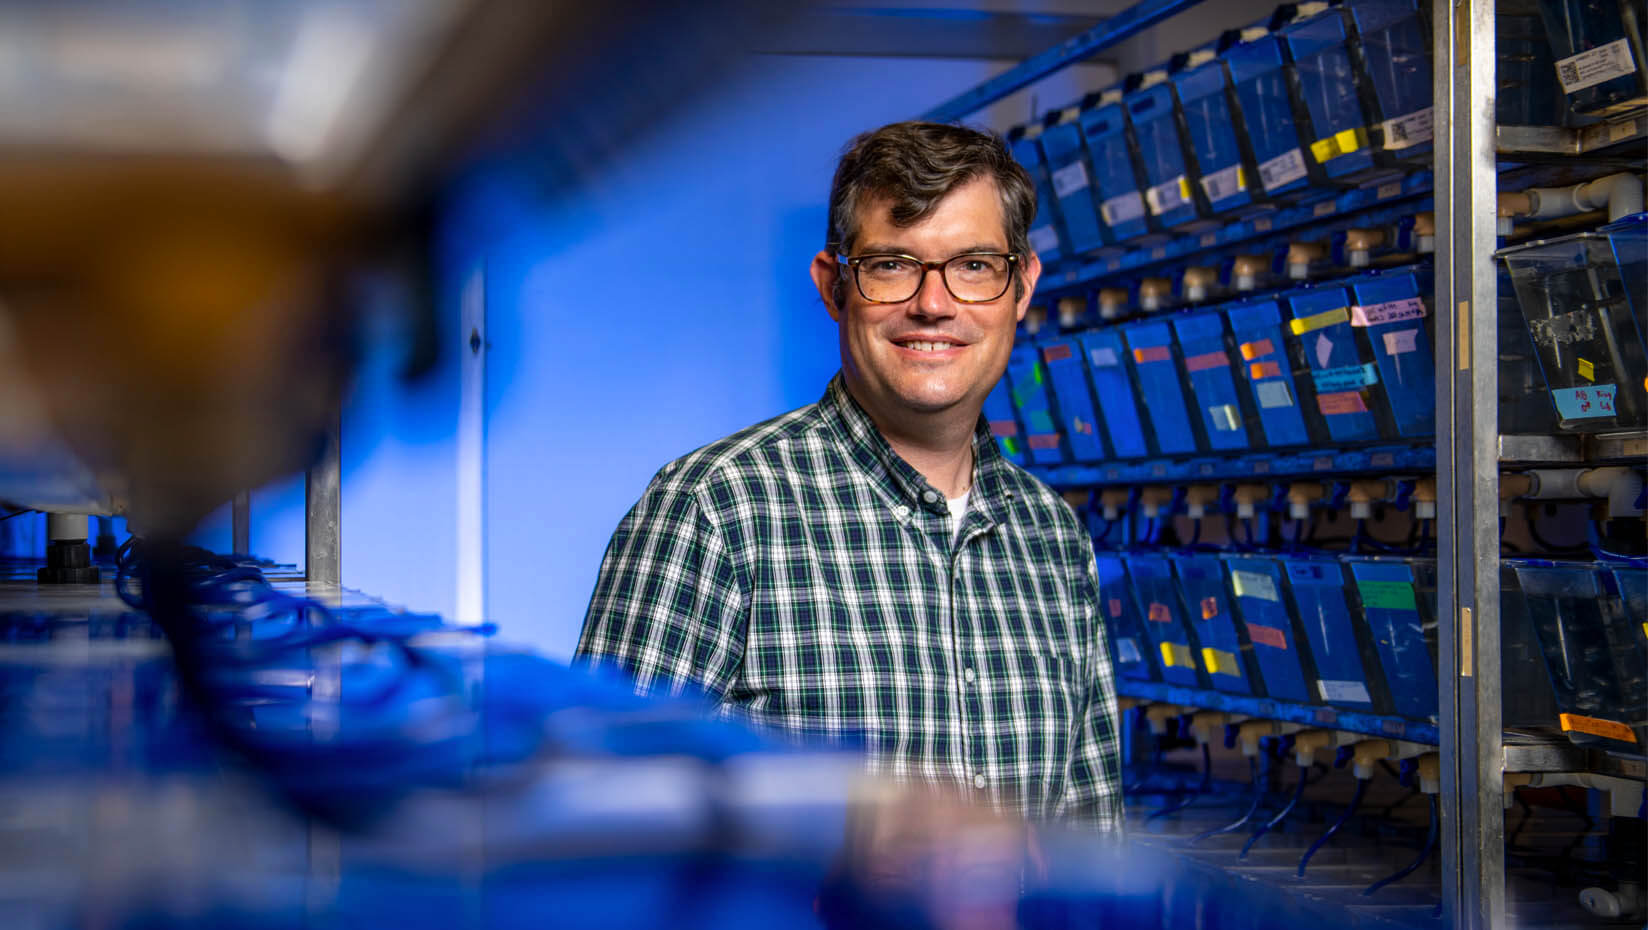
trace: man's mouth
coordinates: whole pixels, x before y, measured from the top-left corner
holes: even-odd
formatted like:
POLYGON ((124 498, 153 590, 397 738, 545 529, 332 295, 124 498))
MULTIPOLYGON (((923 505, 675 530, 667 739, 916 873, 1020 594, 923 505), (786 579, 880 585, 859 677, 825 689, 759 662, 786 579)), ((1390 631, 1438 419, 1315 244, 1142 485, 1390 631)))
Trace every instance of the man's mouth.
POLYGON ((930 353, 940 352, 961 347, 964 343, 948 339, 918 338, 901 338, 893 340, 896 345, 915 352, 930 353))

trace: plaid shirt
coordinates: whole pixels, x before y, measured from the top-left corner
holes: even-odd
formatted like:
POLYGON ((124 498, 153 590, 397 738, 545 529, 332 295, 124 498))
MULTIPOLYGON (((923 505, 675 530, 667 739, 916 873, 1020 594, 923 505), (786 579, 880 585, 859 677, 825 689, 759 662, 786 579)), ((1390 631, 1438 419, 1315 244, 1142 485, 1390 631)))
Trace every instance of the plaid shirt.
POLYGON ((614 661, 636 679, 638 690, 701 688, 720 701, 724 713, 865 748, 873 768, 898 778, 950 782, 982 800, 1034 819, 1066 819, 1108 829, 1122 825, 1117 706, 1090 539, 1076 515, 1052 490, 1002 457, 982 420, 974 438, 975 470, 970 503, 957 536, 944 496, 896 454, 836 376, 820 402, 739 432, 664 466, 616 530, 605 555, 578 647, 578 655, 614 661))

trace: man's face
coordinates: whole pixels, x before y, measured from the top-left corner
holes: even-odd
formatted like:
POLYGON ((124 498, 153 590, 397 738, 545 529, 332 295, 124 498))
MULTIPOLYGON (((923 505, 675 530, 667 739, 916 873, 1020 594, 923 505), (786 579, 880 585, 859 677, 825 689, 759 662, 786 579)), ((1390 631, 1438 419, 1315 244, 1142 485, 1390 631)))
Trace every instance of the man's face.
MULTIPOLYGON (((1005 369, 1017 322, 1023 318, 1041 268, 1033 253, 1020 261, 1021 287, 1009 286, 1004 296, 987 303, 961 303, 948 292, 938 270, 927 271, 915 296, 901 303, 885 304, 867 302, 852 281, 852 271, 823 251, 813 259, 812 274, 827 308, 839 325, 843 370, 854 397, 879 419, 958 410, 973 418, 1005 369), (843 276, 842 305, 836 305, 834 284, 838 274, 843 276)), ((1003 210, 995 181, 981 177, 952 190, 929 216, 911 227, 894 225, 887 200, 873 200, 863 204, 853 254, 898 253, 929 261, 943 261, 968 252, 1008 252, 1003 210)))

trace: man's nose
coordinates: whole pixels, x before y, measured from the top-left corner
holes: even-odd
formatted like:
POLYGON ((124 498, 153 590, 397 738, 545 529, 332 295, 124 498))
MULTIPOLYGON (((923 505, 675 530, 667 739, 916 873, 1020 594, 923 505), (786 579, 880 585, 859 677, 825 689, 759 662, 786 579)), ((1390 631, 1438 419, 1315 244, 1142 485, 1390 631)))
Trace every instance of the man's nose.
POLYGON ((956 312, 955 303, 948 290, 944 280, 942 268, 929 268, 924 271, 920 287, 916 295, 915 308, 921 315, 945 317, 954 316, 956 312))

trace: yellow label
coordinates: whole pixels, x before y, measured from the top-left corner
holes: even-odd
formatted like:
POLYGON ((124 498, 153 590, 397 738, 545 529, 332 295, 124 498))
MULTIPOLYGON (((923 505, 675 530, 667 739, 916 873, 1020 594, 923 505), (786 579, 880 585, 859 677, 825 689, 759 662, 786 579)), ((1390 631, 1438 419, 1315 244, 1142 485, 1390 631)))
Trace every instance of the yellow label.
POLYGON ((1595 378, 1595 365, 1590 361, 1582 358, 1578 358, 1577 363, 1578 371, 1581 377, 1588 381, 1594 382, 1595 378))
POLYGON ((1300 335, 1329 326, 1348 322, 1350 318, 1349 310, 1346 306, 1305 317, 1294 319, 1289 322, 1290 331, 1295 335, 1300 335))
POLYGON ((1318 163, 1324 163, 1336 157, 1354 152, 1368 145, 1365 127, 1357 127, 1341 131, 1312 143, 1310 147, 1313 156, 1318 163))
POLYGON ((1567 713, 1563 713, 1558 716, 1563 731, 1573 731, 1634 744, 1637 742, 1636 735, 1629 726, 1617 722, 1567 713))
POLYGON ((1248 182, 1245 173, 1245 169, 1238 165, 1236 176, 1236 185, 1238 190, 1246 190, 1248 186, 1248 182))
POLYGON ((1202 654, 1205 666, 1211 673, 1228 675, 1235 677, 1241 677, 1240 666, 1236 656, 1232 653, 1209 647, 1203 647, 1202 654))
POLYGON ((1164 666, 1171 667, 1195 668, 1194 656, 1188 646, 1179 643, 1163 642, 1160 646, 1164 666))
POLYGON ((1182 175, 1177 178, 1179 193, 1181 200, 1188 202, 1191 198, 1190 185, 1185 175, 1182 175))

